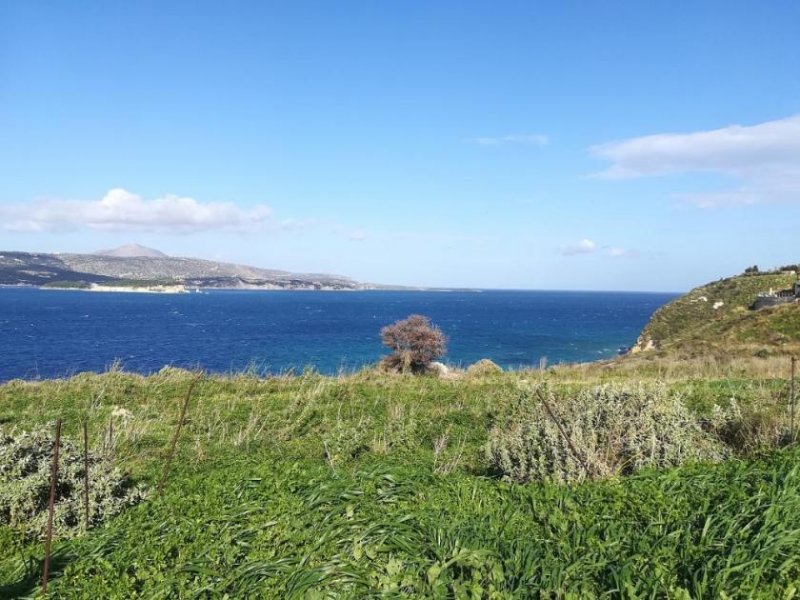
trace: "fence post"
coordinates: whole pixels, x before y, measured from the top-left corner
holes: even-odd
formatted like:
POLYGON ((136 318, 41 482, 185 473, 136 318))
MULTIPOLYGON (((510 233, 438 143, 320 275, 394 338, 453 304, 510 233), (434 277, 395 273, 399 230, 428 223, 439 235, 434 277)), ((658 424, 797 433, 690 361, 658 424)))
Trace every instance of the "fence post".
POLYGON ((191 396, 196 385, 204 375, 201 370, 191 382, 188 388, 182 405, 179 419, 171 442, 171 446, 165 462, 163 473, 157 487, 157 496, 161 495, 165 482, 169 472, 171 463, 175 452, 178 440, 185 418, 191 396))
POLYGON ((59 418, 56 422, 55 435, 51 475, 49 500, 48 507, 48 516, 45 545, 45 552, 42 582, 42 593, 47 593, 52 536, 54 511, 55 495, 57 485, 59 456, 60 437, 62 421, 59 418))
POLYGON ((88 447, 88 425, 87 421, 83 421, 83 428, 84 454, 84 501, 85 523, 85 529, 88 530, 90 518, 89 509, 89 497, 90 493, 89 486, 89 470, 88 447))
POLYGON ((113 452, 113 438, 114 434, 113 425, 113 417, 109 415, 108 430, 108 438, 107 457, 111 459, 114 457, 113 452))
POLYGON ((560 420, 556 415, 541 389, 537 389, 536 392, 548 415, 557 427, 562 437, 565 441, 574 457, 581 465, 584 469, 588 477, 591 478, 595 475, 594 468, 591 468, 588 462, 582 454, 578 451, 566 430, 560 420))

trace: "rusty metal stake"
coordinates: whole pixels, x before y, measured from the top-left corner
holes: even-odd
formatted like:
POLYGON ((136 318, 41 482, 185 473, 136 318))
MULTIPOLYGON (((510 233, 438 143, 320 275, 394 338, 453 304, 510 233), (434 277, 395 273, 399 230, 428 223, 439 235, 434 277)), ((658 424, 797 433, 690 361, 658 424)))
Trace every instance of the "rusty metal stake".
POLYGON ((548 415, 557 427, 562 437, 565 441, 574 457, 582 466, 589 477, 594 475, 594 469, 591 469, 586 459, 577 449, 560 420, 556 415, 545 396, 539 388, 536 392, 548 415))
POLYGON ((48 510, 48 516, 45 546, 45 552, 43 573, 42 580, 42 594, 46 593, 48 584, 53 523, 55 496, 58 474, 59 452, 62 421, 59 418, 56 422, 55 437, 52 466, 48 510))
POLYGON ((175 453, 178 440, 185 418, 191 396, 196 384, 203 378, 203 372, 200 372, 191 382, 188 388, 182 405, 179 419, 171 442, 171 446, 165 463, 163 473, 157 487, 157 495, 160 496, 167 478, 173 458, 175 453))
POLYGON ((791 358, 791 368, 790 391, 790 424, 792 439, 795 443, 797 439, 797 431, 795 421, 796 393, 795 380, 796 382, 796 371, 797 357, 793 356, 791 358))
POLYGON ((89 486, 89 469, 88 446, 88 423, 84 420, 83 425, 84 457, 84 500, 85 522, 85 527, 88 531, 90 518, 89 509, 89 497, 90 493, 89 486))
POLYGON ((113 438, 114 434, 113 425, 113 417, 109 417, 108 432, 108 450, 107 454, 108 458, 113 459, 114 455, 113 438))

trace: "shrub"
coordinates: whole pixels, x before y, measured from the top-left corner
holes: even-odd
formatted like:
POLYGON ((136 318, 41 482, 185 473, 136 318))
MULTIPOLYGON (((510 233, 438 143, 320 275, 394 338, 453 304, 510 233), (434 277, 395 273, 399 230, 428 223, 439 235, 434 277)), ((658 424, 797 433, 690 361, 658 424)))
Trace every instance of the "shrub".
POLYGON ((505 424, 492 430, 487 448, 487 457, 490 467, 508 480, 522 483, 532 481, 572 482, 632 473, 646 467, 667 467, 679 465, 687 461, 718 460, 725 455, 723 446, 702 430, 697 420, 677 397, 667 395, 662 387, 629 389, 602 386, 583 390, 572 398, 557 398, 543 387, 525 387, 505 424))
POLYGON ((427 371, 431 362, 445 354, 446 350, 446 339, 442 331, 437 327, 432 325, 429 318, 421 315, 412 315, 383 328, 380 333, 383 344, 391 349, 393 353, 382 360, 382 365, 386 368, 393 371, 419 373, 427 371))
POLYGON ((503 372, 502 368, 491 360, 489 359, 482 359, 470 365, 467 369, 467 373, 469 376, 480 377, 495 375, 503 372))
POLYGON ((736 452, 743 454, 772 450, 790 444, 794 438, 782 406, 762 402, 758 407, 751 404, 742 404, 732 398, 727 406, 714 405, 710 415, 703 423, 704 428, 736 452))
MULTIPOLYGON (((43 534, 46 526, 54 439, 49 429, 12 436, 0 432, 0 525, 20 526, 27 535, 35 536, 43 534)), ((62 537, 74 536, 84 525, 84 455, 72 442, 61 437, 58 482, 56 489, 54 520, 54 535, 62 537)), ((140 488, 134 487, 109 461, 93 453, 89 453, 90 497, 90 525, 96 525, 143 499, 145 492, 140 488)))

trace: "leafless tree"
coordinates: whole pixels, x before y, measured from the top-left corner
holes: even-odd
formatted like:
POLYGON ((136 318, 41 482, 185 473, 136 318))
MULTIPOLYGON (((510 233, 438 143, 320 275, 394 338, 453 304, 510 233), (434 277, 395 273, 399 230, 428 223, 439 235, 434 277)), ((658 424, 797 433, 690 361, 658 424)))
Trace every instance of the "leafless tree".
POLYGON ((418 373, 424 372, 428 369, 431 362, 445 354, 446 350, 446 337, 440 329, 432 324, 429 318, 421 315, 412 315, 383 328, 380 333, 383 344, 392 349, 392 354, 381 360, 384 367, 396 371, 418 373))

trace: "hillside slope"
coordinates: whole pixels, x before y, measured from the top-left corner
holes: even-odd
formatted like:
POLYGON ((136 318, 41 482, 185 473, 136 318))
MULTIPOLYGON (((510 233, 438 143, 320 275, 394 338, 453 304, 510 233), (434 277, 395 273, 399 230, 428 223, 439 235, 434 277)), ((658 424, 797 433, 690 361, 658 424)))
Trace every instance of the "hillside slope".
POLYGON ((656 311, 642 332, 631 354, 656 349, 664 353, 674 353, 682 355, 695 355, 711 352, 722 352, 736 354, 759 355, 794 352, 800 348, 800 304, 794 303, 755 311, 750 308, 760 293, 791 288, 798 279, 794 271, 777 272, 741 275, 723 279, 698 287, 656 311))
POLYGON ((120 256, 89 254, 37 254, 21 252, 0 252, 0 285, 41 285, 66 282, 105 283, 122 280, 127 281, 158 281, 182 283, 194 287, 285 289, 368 289, 373 287, 343 276, 323 274, 301 274, 198 259, 163 256, 120 256))

